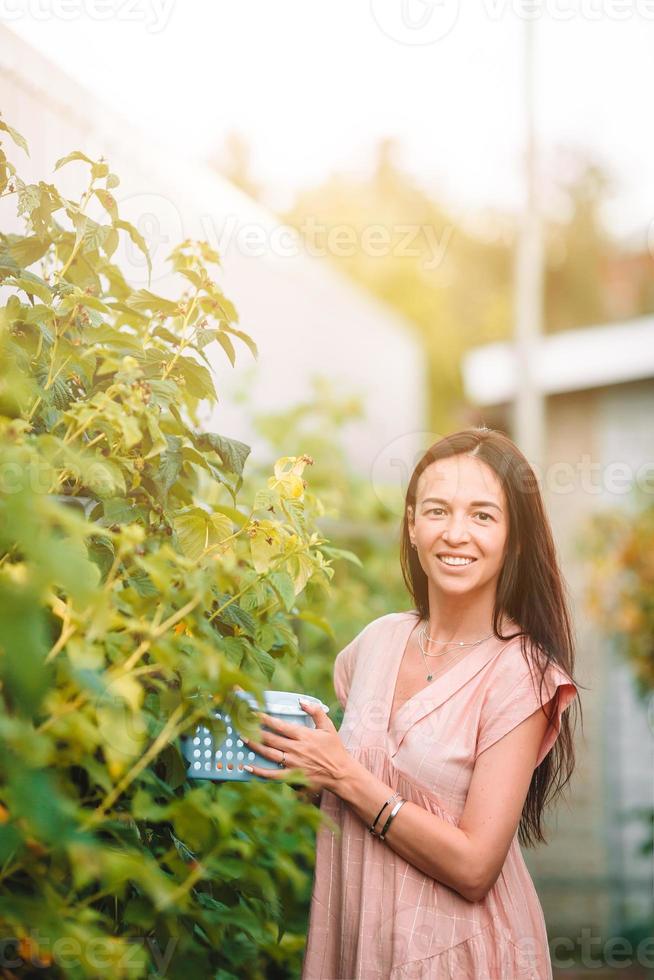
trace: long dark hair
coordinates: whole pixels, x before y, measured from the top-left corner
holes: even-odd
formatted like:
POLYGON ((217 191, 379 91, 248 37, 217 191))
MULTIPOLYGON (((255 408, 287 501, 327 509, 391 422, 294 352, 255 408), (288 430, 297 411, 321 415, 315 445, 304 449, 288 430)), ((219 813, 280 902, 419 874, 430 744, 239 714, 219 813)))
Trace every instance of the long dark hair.
MULTIPOLYGON (((413 471, 406 494, 401 540, 401 564, 404 580, 422 619, 429 618, 428 580, 409 538, 409 507, 415 518, 417 486, 420 475, 434 461, 461 455, 471 456, 489 465, 501 482, 507 502, 509 527, 506 556, 498 581, 493 618, 493 630, 499 640, 511 640, 500 633, 500 621, 508 615, 520 626, 522 653, 531 670, 534 658, 527 648, 529 640, 542 665, 540 695, 541 705, 543 678, 550 662, 556 663, 574 682, 574 640, 565 582, 559 568, 553 536, 536 477, 528 461, 515 444, 503 433, 484 427, 467 429, 442 438, 426 451, 413 471)), ((528 847, 546 841, 542 829, 542 811, 557 798, 572 776, 575 766, 575 749, 569 715, 567 711, 562 715, 560 733, 552 749, 534 772, 521 817, 518 834, 519 843, 528 847)), ((548 731, 555 709, 554 705, 549 717, 548 731)), ((574 702, 576 724, 578 697, 574 702)))

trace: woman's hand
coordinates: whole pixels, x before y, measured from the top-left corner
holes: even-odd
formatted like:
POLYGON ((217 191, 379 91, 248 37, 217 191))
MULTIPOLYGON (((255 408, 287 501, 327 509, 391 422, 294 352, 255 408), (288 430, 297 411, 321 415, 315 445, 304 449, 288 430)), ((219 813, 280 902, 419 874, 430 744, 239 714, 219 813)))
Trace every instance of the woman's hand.
POLYGON ((315 792, 324 788, 333 789, 348 771, 353 759, 343 745, 335 727, 325 712, 317 705, 299 700, 301 707, 313 718, 316 728, 308 728, 303 725, 280 720, 262 712, 256 712, 261 723, 271 729, 262 733, 263 742, 256 742, 243 738, 249 749, 276 763, 280 762, 285 752, 285 768, 271 769, 248 765, 243 767, 257 776, 278 781, 286 779, 290 770, 300 769, 309 780, 309 789, 315 792))

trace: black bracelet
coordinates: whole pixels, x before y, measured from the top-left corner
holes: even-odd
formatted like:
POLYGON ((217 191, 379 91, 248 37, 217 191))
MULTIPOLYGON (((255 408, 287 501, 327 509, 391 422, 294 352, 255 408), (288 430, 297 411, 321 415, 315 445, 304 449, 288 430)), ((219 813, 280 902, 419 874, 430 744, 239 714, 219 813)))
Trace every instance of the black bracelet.
POLYGON ((401 798, 400 799, 393 808, 379 836, 379 840, 384 840, 387 832, 391 823, 399 811, 406 801, 405 799, 401 798))
POLYGON ((378 836, 375 830, 375 827, 385 808, 397 798, 399 797, 399 793, 395 792, 389 799, 385 801, 376 817, 372 822, 368 829, 373 836, 378 836))

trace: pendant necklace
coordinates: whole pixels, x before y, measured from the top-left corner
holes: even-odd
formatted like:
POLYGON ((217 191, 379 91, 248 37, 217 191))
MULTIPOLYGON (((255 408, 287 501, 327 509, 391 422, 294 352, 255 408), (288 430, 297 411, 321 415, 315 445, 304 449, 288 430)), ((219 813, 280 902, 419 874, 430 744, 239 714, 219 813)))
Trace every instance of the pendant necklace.
POLYGON ((456 641, 436 641, 429 638, 426 632, 425 624, 418 632, 418 644, 423 660, 424 665, 427 672, 426 679, 429 683, 433 680, 434 676, 433 672, 429 670, 426 657, 440 657, 445 655, 448 651, 447 649, 440 653, 436 654, 430 654, 425 651, 424 644, 425 640, 434 644, 446 644, 447 646, 468 647, 474 647, 480 644, 495 634, 493 632, 475 641, 468 642, 456 641))

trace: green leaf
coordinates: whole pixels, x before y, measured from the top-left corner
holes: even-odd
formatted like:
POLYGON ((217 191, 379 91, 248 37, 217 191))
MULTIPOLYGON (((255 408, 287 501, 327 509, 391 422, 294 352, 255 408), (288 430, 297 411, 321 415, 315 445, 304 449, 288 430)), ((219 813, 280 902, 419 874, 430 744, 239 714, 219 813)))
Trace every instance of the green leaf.
POLYGON ((256 663, 268 681, 272 678, 276 668, 276 661, 270 654, 258 647, 254 647, 250 652, 256 663))
POLYGON ((295 603, 295 590, 293 581, 288 573, 282 570, 272 572, 269 579, 276 592, 279 596, 286 611, 290 611, 293 607, 295 603))
POLYGON ((226 516, 235 524, 240 527, 246 526, 250 518, 236 508, 225 505, 214 504, 214 510, 226 516))
POLYGON ((27 236, 13 241, 9 250, 12 258, 21 266, 29 266, 43 257, 50 247, 51 243, 36 236, 27 236))
POLYGON ((189 512, 177 514, 173 519, 173 525, 181 548, 184 554, 193 559, 198 559, 207 548, 209 534, 207 516, 200 508, 192 508, 189 512))
POLYGON ((131 295, 129 302, 129 306, 136 310, 157 313, 163 313, 168 316, 176 315, 179 311, 179 304, 157 295, 146 289, 141 289, 131 295))
POLYGON ((43 613, 39 609, 38 596, 32 592, 24 590, 5 582, 0 588, 0 676, 16 711, 29 715, 37 709, 51 682, 49 672, 44 663, 48 646, 43 613))
POLYGON ((298 614, 296 618, 309 623, 322 631, 331 637, 334 637, 334 631, 329 621, 325 618, 307 610, 303 610, 298 614))
POLYGON ((22 290, 26 293, 31 296, 35 295, 46 304, 52 303, 52 293, 43 279, 27 271, 20 276, 7 281, 7 285, 14 285, 22 290))
POLYGON ((104 251, 108 258, 111 258, 117 249, 119 242, 119 238, 118 233, 115 228, 109 228, 105 236, 104 243, 104 251))
POLYGON ((98 251, 104 244, 107 235, 111 229, 108 225, 103 225, 93 221, 89 216, 84 216, 85 218, 82 230, 82 238, 84 251, 98 251))
POLYGON ((104 501, 102 506, 105 524, 110 526, 115 524, 119 525, 124 524, 130 524, 134 519, 134 511, 133 502, 127 499, 117 498, 113 498, 104 501))
POLYGON ((161 764, 164 770, 164 778, 167 785, 173 790, 177 789, 186 782, 187 772, 187 765, 177 746, 173 745, 168 745, 160 757, 161 764))
POLYGON ((107 190, 94 188, 94 193, 114 222, 119 219, 117 204, 113 196, 107 190))
POLYGON ((25 153, 29 156, 29 151, 27 142, 23 136, 10 126, 0 119, 0 131, 4 131, 9 135, 16 145, 23 149, 25 153))
POLYGON ((41 193, 39 187, 33 184, 26 184, 18 180, 17 183, 18 201, 19 203, 17 213, 19 216, 24 215, 30 217, 34 211, 38 208, 41 202, 41 193))
MULTIPOLYGON (((219 618, 221 622, 227 625, 235 626, 250 636, 254 636, 256 631, 256 622, 252 615, 235 601, 233 601, 222 611, 219 618)), ((230 596, 221 596, 219 604, 221 605, 230 599, 230 596)))
POLYGON ((56 171, 70 162, 77 161, 82 161, 87 163, 92 166, 93 162, 90 158, 80 151, 72 151, 72 152, 61 158, 56 163, 54 169, 56 171))
POLYGON ((110 539, 106 537, 97 535, 87 541, 87 546, 89 559, 97 565, 100 571, 103 580, 112 566, 115 556, 113 545, 110 539))
POLYGON ((199 449, 207 451, 212 450, 217 453, 226 469, 240 476, 242 475, 246 460, 251 450, 249 446, 237 440, 232 439, 213 433, 203 433, 195 438, 195 444, 199 449))
POLYGON ((230 326, 224 324, 222 329, 240 338, 248 347, 255 358, 258 358, 258 347, 254 340, 245 332, 230 326))
POLYGON ((219 331, 215 329, 200 328, 196 332, 196 341, 197 345, 200 349, 204 349, 211 342, 216 340, 219 331))
POLYGON ((331 546, 321 545, 321 551, 330 558, 343 559, 357 566, 362 568, 363 565, 359 557, 353 552, 348 550, 336 548, 331 546))
POLYGON ((202 241, 198 243, 203 260, 207 262, 219 265, 221 264, 220 258, 218 252, 210 246, 207 242, 202 241))
POLYGON ((211 375, 207 368, 197 362, 189 357, 179 357, 177 361, 176 368, 181 374, 185 381, 188 391, 195 397, 202 400, 203 399, 215 400, 215 386, 211 375))
POLYGON ((254 498, 253 507, 253 511, 260 511, 267 510, 269 511, 279 505, 280 501, 279 495, 276 491, 264 488, 257 490, 254 498))
POLYGON ((152 264, 150 254, 144 238, 132 224, 126 221, 120 219, 113 222, 115 228, 125 231, 129 236, 133 243, 142 253, 146 259, 149 277, 151 277, 152 271, 152 264))
POLYGON ((162 490, 164 496, 166 498, 170 489, 176 481, 180 473, 183 461, 182 448, 182 440, 174 436, 165 436, 168 448, 166 452, 162 455, 159 468, 157 475, 157 481, 162 490))
POLYGON ((236 357, 236 353, 233 345, 227 334, 222 331, 218 331, 215 338, 223 348, 227 354, 232 366, 235 366, 236 357))
POLYGON ((144 569, 140 568, 130 572, 127 578, 127 582, 137 591, 140 596, 145 597, 159 595, 159 591, 156 587, 147 573, 144 569))

